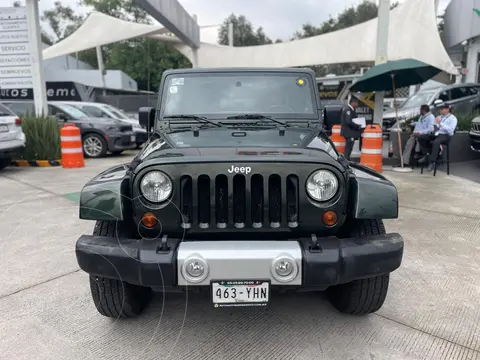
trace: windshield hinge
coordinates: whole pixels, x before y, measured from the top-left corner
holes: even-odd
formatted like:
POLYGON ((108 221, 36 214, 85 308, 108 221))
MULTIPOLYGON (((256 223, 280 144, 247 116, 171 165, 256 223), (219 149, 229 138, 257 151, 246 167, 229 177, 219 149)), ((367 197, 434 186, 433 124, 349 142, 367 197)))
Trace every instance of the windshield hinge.
POLYGON ((199 128, 195 127, 194 126, 193 131, 194 137, 199 137, 199 128))
POLYGON ((284 136, 285 134, 285 127, 280 127, 279 130, 279 134, 280 136, 284 136))

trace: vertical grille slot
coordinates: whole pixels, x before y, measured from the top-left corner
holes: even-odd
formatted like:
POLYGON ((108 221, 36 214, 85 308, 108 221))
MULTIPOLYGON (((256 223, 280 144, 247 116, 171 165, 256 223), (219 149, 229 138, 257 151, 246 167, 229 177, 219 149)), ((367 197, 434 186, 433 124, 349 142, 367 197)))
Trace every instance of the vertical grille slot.
POLYGON ((220 228, 226 228, 228 220, 228 179, 226 175, 218 175, 215 179, 215 215, 217 226, 220 228))
POLYGON ((270 175, 268 183, 269 189, 268 187, 269 207, 269 216, 270 226, 274 228, 279 228, 282 220, 281 217, 282 204, 281 189, 281 177, 278 175, 270 175))
POLYGON ((297 176, 293 175, 288 175, 286 181, 287 213, 287 220, 289 228, 294 228, 298 227, 299 198, 299 181, 297 176))
POLYGON ((210 221, 210 178, 206 175, 200 175, 197 182, 198 196, 198 215, 199 227, 203 229, 209 228, 210 221))
POLYGON ((180 220, 181 222, 181 226, 186 229, 190 228, 191 226, 193 210, 193 195, 192 178, 189 176, 182 176, 180 180, 180 201, 181 207, 180 207, 182 215, 180 220))
POLYGON ((251 214, 252 226, 255 228, 261 228, 264 220, 263 216, 264 210, 264 193, 263 178, 260 174, 256 174, 251 177, 251 214))
POLYGON ((244 175, 235 175, 233 179, 233 220, 235 228, 244 228, 246 219, 246 180, 244 175))

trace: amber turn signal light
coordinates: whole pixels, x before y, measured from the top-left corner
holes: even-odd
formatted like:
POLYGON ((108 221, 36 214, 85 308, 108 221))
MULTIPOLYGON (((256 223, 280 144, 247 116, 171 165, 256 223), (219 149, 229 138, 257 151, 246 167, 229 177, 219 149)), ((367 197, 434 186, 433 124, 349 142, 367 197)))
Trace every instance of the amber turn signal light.
POLYGON ((143 214, 141 222, 144 226, 148 228, 152 228, 156 226, 158 222, 158 221, 154 214, 149 212, 143 214))
POLYGON ((336 212, 332 211, 327 211, 323 214, 322 219, 323 223, 328 226, 332 226, 336 224, 338 219, 337 216, 336 212))

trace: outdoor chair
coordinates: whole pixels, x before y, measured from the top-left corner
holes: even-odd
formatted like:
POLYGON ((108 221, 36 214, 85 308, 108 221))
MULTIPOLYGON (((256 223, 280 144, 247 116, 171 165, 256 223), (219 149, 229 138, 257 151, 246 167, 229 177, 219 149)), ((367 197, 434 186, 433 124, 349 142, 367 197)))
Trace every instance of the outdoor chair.
MULTIPOLYGON (((443 145, 440 146, 440 153, 439 157, 434 165, 433 177, 434 176, 436 176, 437 168, 438 164, 446 164, 447 170, 447 175, 450 175, 450 146, 449 146, 451 138, 450 138, 447 144, 443 145)), ((423 174, 424 168, 426 164, 424 163, 422 164, 421 165, 421 174, 423 174)))

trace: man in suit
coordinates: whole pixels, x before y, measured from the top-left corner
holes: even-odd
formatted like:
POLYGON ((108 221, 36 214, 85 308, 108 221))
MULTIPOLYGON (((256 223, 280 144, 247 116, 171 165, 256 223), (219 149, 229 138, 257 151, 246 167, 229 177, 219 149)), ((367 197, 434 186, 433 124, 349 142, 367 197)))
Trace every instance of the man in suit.
POLYGON ((355 140, 359 139, 361 138, 362 128, 361 126, 353 122, 353 119, 358 117, 355 110, 359 105, 359 100, 352 95, 348 105, 343 108, 341 114, 341 134, 345 139, 345 150, 344 154, 345 158, 349 160, 353 149, 355 140))

